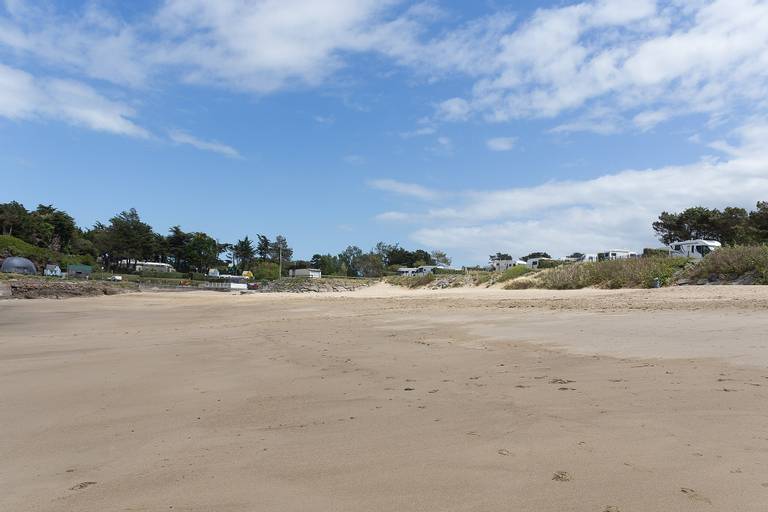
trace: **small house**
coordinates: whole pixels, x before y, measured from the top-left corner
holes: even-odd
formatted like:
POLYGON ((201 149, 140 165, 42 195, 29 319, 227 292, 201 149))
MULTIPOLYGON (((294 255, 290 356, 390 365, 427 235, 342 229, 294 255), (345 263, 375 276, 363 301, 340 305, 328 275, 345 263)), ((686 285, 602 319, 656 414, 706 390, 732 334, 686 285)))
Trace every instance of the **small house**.
POLYGON ((92 271, 92 267, 89 265, 74 264, 76 265, 69 265, 67 268, 67 277, 71 278, 86 279, 90 279, 92 271))
POLYGON ((289 277, 300 277, 317 278, 321 278, 322 275, 321 270, 308 268, 309 269, 293 269, 289 270, 289 277))
POLYGON ((63 274, 61 268, 56 264, 46 264, 44 271, 44 275, 51 277, 62 277, 63 274))

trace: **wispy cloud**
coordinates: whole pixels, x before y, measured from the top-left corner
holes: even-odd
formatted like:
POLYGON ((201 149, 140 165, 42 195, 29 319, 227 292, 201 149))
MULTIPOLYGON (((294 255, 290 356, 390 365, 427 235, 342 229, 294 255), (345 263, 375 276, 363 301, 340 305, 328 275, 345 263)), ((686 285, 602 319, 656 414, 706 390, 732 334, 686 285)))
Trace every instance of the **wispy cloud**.
POLYGON ((396 194, 415 198, 423 200, 432 200, 439 197, 440 193, 420 185, 388 179, 377 179, 369 182, 369 186, 376 189, 396 194))
POLYGON ((517 139, 514 137, 495 137, 497 138, 492 138, 486 141, 486 144, 489 150, 500 152, 503 151, 510 151, 515 147, 517 139))
POLYGON ((228 145, 215 141, 208 141, 202 140, 186 132, 178 130, 171 130, 169 133, 169 138, 174 142, 178 144, 190 145, 200 150, 213 152, 232 158, 242 158, 239 152, 234 148, 228 145))
POLYGON ((149 132, 136 124, 130 119, 136 114, 133 108, 123 103, 112 100, 98 93, 91 87, 80 82, 46 77, 36 77, 22 70, 0 64, 0 116, 12 119, 51 119, 60 120, 72 125, 81 126, 97 131, 142 138, 150 137, 149 132))

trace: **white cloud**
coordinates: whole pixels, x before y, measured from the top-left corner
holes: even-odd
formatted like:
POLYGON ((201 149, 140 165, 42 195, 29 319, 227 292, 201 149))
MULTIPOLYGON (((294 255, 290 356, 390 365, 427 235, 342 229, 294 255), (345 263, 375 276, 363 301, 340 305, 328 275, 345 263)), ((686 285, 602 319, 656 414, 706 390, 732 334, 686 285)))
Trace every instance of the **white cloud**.
POLYGON ((201 150, 213 152, 232 158, 241 158, 240 153, 234 148, 216 141, 208 141, 202 140, 183 131, 177 130, 173 130, 169 132, 169 138, 175 143, 180 144, 189 145, 201 150))
POLYGON ((130 106, 109 99, 97 93, 93 88, 79 82, 50 78, 37 78, 24 71, 0 64, 0 116, 12 119, 53 119, 60 120, 72 125, 81 126, 98 131, 143 138, 149 137, 149 133, 131 120, 135 113, 130 106))
POLYGON ((452 99, 446 100, 439 104, 436 113, 438 118, 449 121, 457 121, 466 120, 470 114, 471 108, 469 104, 465 99, 459 98, 450 98, 452 99))
POLYGON ((493 151, 508 151, 512 150, 515 146, 517 139, 514 137, 495 137, 497 138, 492 138, 486 141, 487 148, 493 151))
POLYGON ((0 14, 0 47, 4 46, 13 50, 19 54, 32 56, 56 68, 74 72, 94 78, 134 87, 145 85, 150 70, 148 45, 142 42, 136 29, 116 19, 94 3, 88 3, 84 11, 62 14, 48 8, 35 7, 30 3, 5 3, 10 15, 4 18, 0 14))
POLYGON ((768 122, 754 121, 744 125, 734 133, 739 142, 727 144, 724 148, 732 158, 725 160, 707 159, 688 165, 642 170, 627 170, 593 179, 578 181, 555 181, 536 186, 490 191, 467 191, 439 197, 435 207, 413 213, 403 212, 388 212, 378 219, 414 223, 421 226, 410 235, 413 240, 427 246, 449 249, 476 259, 501 249, 519 255, 534 250, 546 250, 561 256, 577 250, 584 252, 615 247, 640 248, 659 244, 653 238, 651 223, 662 210, 675 211, 691 206, 700 205, 721 208, 728 205, 754 206, 755 202, 768 196, 768 150, 764 143, 768 134, 768 122), (443 205, 439 198, 452 198, 443 205))
POLYGON ((437 192, 416 184, 387 179, 380 179, 369 182, 369 185, 373 188, 401 195, 415 198, 423 200, 433 200, 441 195, 437 192))
POLYGON ((403 138, 410 138, 431 135, 435 133, 436 129, 431 126, 424 126, 426 127, 419 128, 411 131, 401 132, 400 135, 403 138))
POLYGON ((643 131, 646 131, 653 128, 658 124, 667 120, 672 116, 669 111, 659 110, 653 111, 645 111, 638 114, 633 118, 633 124, 643 131))
MULTIPOLYGON (((561 131, 573 131, 582 128, 600 132, 611 132, 627 124, 615 121, 621 114, 629 114, 637 127, 644 130, 671 117, 695 113, 719 117, 746 102, 753 108, 765 110, 768 87, 768 3, 754 0, 718 0, 699 2, 672 2, 657 6, 655 1, 623 0, 600 0, 541 10, 501 38, 500 49, 493 57, 495 64, 475 82, 472 93, 465 98, 450 98, 451 105, 461 105, 460 114, 453 119, 465 119, 477 112, 494 121, 528 118, 548 118, 576 112, 577 120, 560 122, 561 131), (598 119, 584 120, 579 109, 596 107, 596 102, 609 119, 605 124, 598 119)), ((445 117, 445 104, 437 107, 437 117, 445 117)))

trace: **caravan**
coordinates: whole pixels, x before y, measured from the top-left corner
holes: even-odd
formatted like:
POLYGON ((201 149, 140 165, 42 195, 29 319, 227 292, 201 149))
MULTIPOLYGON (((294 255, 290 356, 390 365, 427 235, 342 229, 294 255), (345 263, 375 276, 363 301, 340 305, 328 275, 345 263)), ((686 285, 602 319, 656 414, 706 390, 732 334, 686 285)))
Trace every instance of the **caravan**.
POLYGON ((669 255, 675 257, 683 257, 697 259, 701 259, 707 254, 721 247, 721 243, 716 241, 700 239, 690 240, 672 243, 669 247, 669 255))

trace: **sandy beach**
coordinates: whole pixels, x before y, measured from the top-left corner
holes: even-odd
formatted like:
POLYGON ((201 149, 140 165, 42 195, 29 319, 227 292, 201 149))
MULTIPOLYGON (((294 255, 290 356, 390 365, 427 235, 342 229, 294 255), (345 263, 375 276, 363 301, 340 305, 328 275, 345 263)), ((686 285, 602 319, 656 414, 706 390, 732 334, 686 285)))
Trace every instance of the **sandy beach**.
POLYGON ((0 307, 0 511, 534 511, 540 512, 765 511, 768 491, 768 287, 684 287, 654 290, 507 291, 490 289, 408 290, 379 285, 362 291, 334 294, 145 293, 63 300, 5 300, 0 307))

